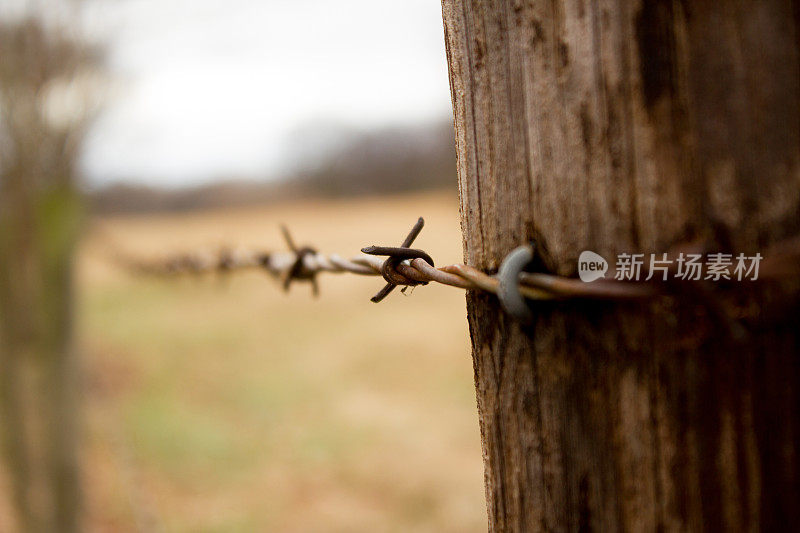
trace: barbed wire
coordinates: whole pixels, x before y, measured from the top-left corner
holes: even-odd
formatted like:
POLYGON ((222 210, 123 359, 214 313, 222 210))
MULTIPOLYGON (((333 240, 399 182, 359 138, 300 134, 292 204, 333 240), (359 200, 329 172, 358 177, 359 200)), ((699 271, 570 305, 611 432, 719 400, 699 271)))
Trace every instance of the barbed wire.
MULTIPOLYGON (((287 292, 293 282, 308 282, 316 296, 319 292, 317 276, 322 273, 346 273, 369 276, 382 276, 387 283, 371 300, 378 303, 398 286, 406 287, 436 283, 468 290, 477 290, 495 294, 507 312, 524 322, 531 318, 525 300, 559 300, 576 298, 610 300, 641 300, 664 294, 667 284, 648 281, 620 281, 615 274, 588 283, 572 278, 544 273, 522 271, 534 257, 533 243, 518 247, 506 256, 497 274, 492 276, 470 265, 456 264, 435 267, 433 259, 424 250, 409 248, 424 226, 421 216, 399 247, 369 246, 362 249, 362 255, 346 258, 336 254, 325 255, 310 246, 297 247, 287 227, 281 226, 284 238, 290 250, 285 252, 261 252, 223 248, 216 254, 210 252, 177 255, 161 260, 151 261, 138 259, 114 246, 113 260, 127 270, 145 274, 167 275, 188 273, 227 272, 258 268, 282 279, 283 287, 287 292)), ((761 263, 761 278, 772 279, 796 276, 800 267, 800 238, 780 243, 761 263)), ((730 276, 734 270, 731 264, 723 273, 730 276)), ((697 252, 698 245, 687 247, 697 252)), ((642 265, 644 273, 648 272, 647 265, 642 265)))

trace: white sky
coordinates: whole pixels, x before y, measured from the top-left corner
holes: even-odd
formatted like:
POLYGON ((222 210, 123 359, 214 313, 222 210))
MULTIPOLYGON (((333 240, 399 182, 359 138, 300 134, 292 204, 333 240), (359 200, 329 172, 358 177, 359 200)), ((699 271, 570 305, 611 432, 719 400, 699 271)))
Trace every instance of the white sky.
POLYGON ((450 102, 439 0, 92 0, 84 5, 89 29, 107 42, 113 87, 90 137, 83 164, 93 184, 132 178, 152 184, 186 185, 221 177, 273 176, 296 163, 288 155, 305 132, 315 138, 313 124, 340 124, 359 129, 439 119, 450 115, 450 102))

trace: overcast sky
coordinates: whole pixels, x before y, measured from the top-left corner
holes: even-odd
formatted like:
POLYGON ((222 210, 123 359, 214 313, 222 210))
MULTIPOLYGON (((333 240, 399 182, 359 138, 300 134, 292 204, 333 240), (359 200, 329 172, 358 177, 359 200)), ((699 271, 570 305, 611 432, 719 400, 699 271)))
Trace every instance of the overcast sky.
POLYGON ((107 43, 113 84, 103 113, 92 132, 83 163, 93 184, 131 178, 158 184, 185 185, 225 176, 272 176, 296 162, 287 156, 294 144, 313 138, 316 125, 344 125, 358 129, 435 120, 450 116, 450 102, 439 0, 94 0, 84 4, 88 28, 107 43))

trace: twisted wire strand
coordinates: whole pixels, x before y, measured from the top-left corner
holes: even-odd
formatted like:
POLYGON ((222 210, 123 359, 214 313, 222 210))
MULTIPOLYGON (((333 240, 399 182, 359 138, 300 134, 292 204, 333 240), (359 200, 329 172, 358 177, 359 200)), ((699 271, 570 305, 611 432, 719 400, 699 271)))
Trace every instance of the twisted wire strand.
MULTIPOLYGON (((286 226, 281 228, 290 252, 263 252, 224 248, 215 253, 190 253, 171 256, 161 260, 143 260, 123 251, 105 234, 106 248, 113 261, 126 270, 137 273, 158 275, 195 274, 259 269, 283 280, 283 286, 287 291, 292 281, 309 281, 317 293, 316 275, 324 272, 337 274, 346 273, 370 276, 382 276, 389 282, 372 300, 378 302, 397 285, 412 286, 422 284, 435 283, 467 290, 478 290, 498 295, 499 279, 470 265, 456 264, 434 267, 433 261, 426 252, 408 248, 422 228, 424 222, 421 217, 399 248, 372 246, 361 249, 365 253, 348 258, 335 254, 325 255, 309 247, 297 248, 286 226), (389 255, 386 259, 372 254, 389 255)), ((624 300, 646 299, 664 293, 671 284, 642 281, 619 281, 612 270, 609 276, 587 283, 576 279, 544 273, 520 272, 516 286, 521 296, 528 300, 545 300, 579 298, 591 299, 624 300)), ((761 263, 760 279, 777 279, 796 278, 800 271, 800 237, 779 242, 770 247, 761 263)), ((702 245, 690 243, 679 250, 702 251, 702 245)), ((643 265, 643 273, 648 273, 647 265, 643 265)), ((727 274, 734 273, 732 264, 727 274)), ((697 283, 696 279, 685 282, 697 283)))
MULTIPOLYGON (((162 276, 252 270, 263 270, 275 277, 286 277, 298 256, 292 252, 279 252, 265 253, 240 251, 235 254, 222 250, 217 257, 207 253, 179 255, 162 260, 147 261, 115 254, 114 262, 126 270, 137 273, 162 276)), ((434 268, 423 259, 417 258, 399 263, 396 270, 407 279, 402 285, 414 285, 432 282, 469 290, 481 290, 496 294, 498 283, 497 279, 473 267, 461 264, 454 264, 434 268)), ((329 255, 314 253, 302 257, 303 267, 307 272, 316 274, 324 272, 336 274, 346 273, 369 276, 382 276, 383 259, 364 254, 346 259, 336 254, 329 255)), ((521 279, 521 292, 526 298, 536 300, 551 299, 557 296, 544 288, 535 286, 538 279, 521 279)))
MULTIPOLYGON (((115 262, 130 272, 154 275, 196 274, 250 270, 262 270, 275 277, 286 278, 298 258, 295 252, 262 252, 238 250, 221 250, 218 254, 202 253, 176 255, 162 260, 147 261, 116 253, 115 262)), ((544 300, 577 298, 624 300, 649 298, 662 293, 655 284, 642 281, 619 281, 611 279, 600 279, 588 284, 576 279, 542 273, 523 272, 519 278, 519 291, 527 300, 544 300)), ((468 290, 479 290, 496 294, 499 282, 497 278, 469 265, 453 264, 437 267, 432 266, 421 257, 399 263, 396 269, 406 280, 395 280, 401 285, 436 283, 468 290)), ((366 276, 381 276, 384 258, 363 254, 348 258, 335 254, 326 255, 316 252, 302 256, 303 271, 309 275, 324 273, 340 274, 345 273, 366 276)), ((798 262, 774 256, 773 260, 766 258, 762 263, 762 279, 778 278, 797 273, 798 262)))

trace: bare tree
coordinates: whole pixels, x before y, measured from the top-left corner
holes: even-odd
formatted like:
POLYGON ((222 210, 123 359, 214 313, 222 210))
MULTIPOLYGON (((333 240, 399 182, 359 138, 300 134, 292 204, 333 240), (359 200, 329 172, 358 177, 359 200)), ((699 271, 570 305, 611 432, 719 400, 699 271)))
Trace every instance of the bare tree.
POLYGON ((12 482, 19 529, 23 531, 75 531, 79 530, 80 498, 77 445, 78 427, 77 381, 78 369, 73 342, 72 291, 72 254, 80 222, 81 209, 75 181, 78 152, 85 129, 87 115, 82 98, 82 75, 97 57, 56 27, 31 18, 0 23, 0 410, 4 456, 12 482))
MULTIPOLYGON (((587 248, 610 258, 621 252, 664 252, 684 242, 704 242, 708 249, 753 253, 800 232, 800 20, 797 1, 770 0, 760 2, 651 0, 586 1, 442 0, 455 120, 466 262, 491 271, 513 247, 535 239, 540 269, 575 276, 578 254, 587 248)), ((693 286, 683 294, 642 305, 580 302, 535 306, 535 324, 525 327, 504 314, 493 297, 475 293, 467 299, 485 464, 487 504, 491 531, 800 530, 800 412, 800 364, 797 283, 781 285, 693 286)))

